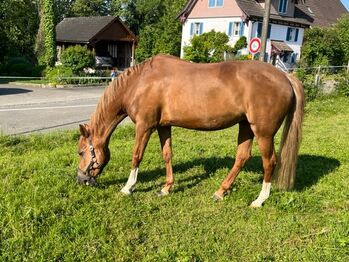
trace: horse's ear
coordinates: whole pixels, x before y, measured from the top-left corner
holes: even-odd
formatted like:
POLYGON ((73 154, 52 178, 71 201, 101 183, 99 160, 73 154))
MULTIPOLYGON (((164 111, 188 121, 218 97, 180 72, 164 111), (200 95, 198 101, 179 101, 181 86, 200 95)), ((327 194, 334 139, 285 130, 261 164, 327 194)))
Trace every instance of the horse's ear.
POLYGON ((89 128, 87 124, 81 125, 80 123, 79 128, 80 126, 80 132, 83 137, 88 138, 90 135, 89 128))

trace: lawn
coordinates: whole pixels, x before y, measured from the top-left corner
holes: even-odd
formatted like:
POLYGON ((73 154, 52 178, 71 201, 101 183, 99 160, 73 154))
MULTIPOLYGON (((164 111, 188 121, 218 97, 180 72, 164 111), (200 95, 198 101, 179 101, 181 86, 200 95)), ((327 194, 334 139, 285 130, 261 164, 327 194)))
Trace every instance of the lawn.
POLYGON ((327 98, 310 102, 307 106, 295 188, 292 192, 279 192, 273 189, 270 197, 261 209, 249 209, 249 204, 257 197, 261 188, 262 174, 261 161, 256 143, 253 148, 253 157, 238 177, 235 186, 222 202, 212 202, 211 196, 219 186, 232 164, 236 148, 237 127, 215 132, 199 132, 177 128, 173 129, 173 160, 176 183, 172 194, 162 199, 155 194, 160 190, 165 178, 159 143, 156 133, 152 136, 141 165, 136 191, 131 197, 124 196, 119 192, 127 180, 131 163, 134 129, 132 125, 118 128, 113 135, 110 146, 112 158, 99 180, 99 186, 94 188, 76 185, 75 179, 78 160, 77 149, 78 130, 41 135, 9 137, 0 135, 0 261, 293 261, 349 261, 349 98, 327 98))

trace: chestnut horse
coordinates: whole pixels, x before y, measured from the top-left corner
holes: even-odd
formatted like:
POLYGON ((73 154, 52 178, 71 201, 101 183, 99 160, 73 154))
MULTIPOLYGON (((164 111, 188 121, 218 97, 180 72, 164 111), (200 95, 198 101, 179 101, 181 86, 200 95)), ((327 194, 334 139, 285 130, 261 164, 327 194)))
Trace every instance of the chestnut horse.
POLYGON ((171 159, 171 126, 207 131, 227 128, 239 123, 238 144, 235 163, 213 198, 220 201, 231 186, 242 168, 251 155, 252 141, 256 137, 263 162, 264 174, 262 189, 258 197, 250 206, 259 207, 269 197, 272 175, 275 168, 277 187, 284 189, 291 189, 294 183, 296 164, 301 135, 304 105, 304 95, 301 83, 294 77, 280 71, 271 65, 255 61, 240 61, 211 64, 198 64, 183 61, 175 57, 160 55, 150 59, 125 71, 107 87, 91 117, 90 124, 80 125, 79 155, 78 182, 86 184, 96 184, 96 179, 110 159, 110 153, 108 147, 110 137, 117 125, 127 116, 135 123, 135 141, 132 160, 132 169, 125 187, 120 191, 126 194, 131 194, 137 179, 138 169, 148 141, 153 131, 157 130, 161 142, 162 154, 166 168, 166 182, 159 194, 163 196, 169 193, 174 183, 171 159), (274 137, 285 118, 285 122, 278 159, 278 166, 274 146, 274 137))

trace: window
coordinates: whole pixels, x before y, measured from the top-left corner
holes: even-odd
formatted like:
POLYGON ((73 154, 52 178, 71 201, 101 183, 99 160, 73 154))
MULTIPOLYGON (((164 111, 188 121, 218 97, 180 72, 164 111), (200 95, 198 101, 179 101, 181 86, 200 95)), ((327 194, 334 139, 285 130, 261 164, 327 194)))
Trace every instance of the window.
POLYGON ((223 0, 209 0, 208 6, 211 7, 223 7, 223 0))
POLYGON ((234 36, 242 36, 244 32, 244 24, 241 20, 241 22, 229 22, 228 31, 227 35, 231 37, 234 36))
POLYGON ((228 36, 239 36, 243 35, 244 25, 244 23, 242 22, 229 22, 228 31, 228 36))
POLYGON ((293 42, 297 42, 298 40, 299 29, 297 28, 288 27, 286 39, 286 41, 293 42))
POLYGON ((284 15, 287 11, 288 0, 279 0, 278 12, 280 13, 284 13, 284 15))
MULTIPOLYGON (((261 38, 262 32, 262 23, 259 22, 257 26, 257 32, 256 36, 259 38, 261 38)), ((268 26, 268 31, 267 38, 270 39, 271 29, 272 25, 270 23, 268 26)))
POLYGON ((203 33, 203 23, 201 22, 194 22, 196 23, 191 23, 190 33, 191 37, 193 35, 199 35, 203 33))

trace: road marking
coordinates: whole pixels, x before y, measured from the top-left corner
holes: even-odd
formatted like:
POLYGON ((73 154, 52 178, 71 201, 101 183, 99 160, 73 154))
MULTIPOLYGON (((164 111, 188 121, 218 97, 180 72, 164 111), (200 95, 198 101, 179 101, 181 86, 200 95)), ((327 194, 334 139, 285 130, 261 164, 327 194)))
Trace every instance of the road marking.
POLYGON ((0 112, 4 112, 21 111, 39 110, 55 109, 59 109, 74 108, 92 107, 95 107, 96 105, 97 104, 93 104, 89 105, 81 105, 63 106, 46 107, 42 107, 24 108, 14 108, 4 109, 0 109, 0 112))

